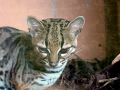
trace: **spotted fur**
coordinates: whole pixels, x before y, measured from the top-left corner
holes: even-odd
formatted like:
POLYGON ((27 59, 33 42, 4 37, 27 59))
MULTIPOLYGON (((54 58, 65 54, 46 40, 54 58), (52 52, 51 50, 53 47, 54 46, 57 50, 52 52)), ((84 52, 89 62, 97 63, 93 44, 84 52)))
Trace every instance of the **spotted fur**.
POLYGON ((0 30, 0 90, 22 90, 26 89, 35 90, 41 90, 54 84, 55 82, 60 76, 65 66, 70 55, 74 52, 77 45, 77 37, 81 31, 82 28, 84 24, 84 17, 80 16, 76 18, 72 21, 70 22, 64 19, 48 19, 40 21, 35 18, 36 17, 28 16, 26 20, 27 26, 28 26, 29 32, 25 32, 11 27, 1 27, 0 30))

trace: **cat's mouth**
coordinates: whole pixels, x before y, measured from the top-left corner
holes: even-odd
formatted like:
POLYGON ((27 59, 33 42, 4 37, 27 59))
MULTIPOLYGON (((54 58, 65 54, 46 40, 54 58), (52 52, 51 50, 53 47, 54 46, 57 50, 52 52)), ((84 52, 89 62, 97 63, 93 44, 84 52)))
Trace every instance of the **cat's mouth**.
POLYGON ((58 64, 54 66, 55 65, 52 66, 48 63, 45 64, 47 68, 54 68, 52 69, 57 68, 59 68, 63 66, 62 64, 58 63, 58 64))

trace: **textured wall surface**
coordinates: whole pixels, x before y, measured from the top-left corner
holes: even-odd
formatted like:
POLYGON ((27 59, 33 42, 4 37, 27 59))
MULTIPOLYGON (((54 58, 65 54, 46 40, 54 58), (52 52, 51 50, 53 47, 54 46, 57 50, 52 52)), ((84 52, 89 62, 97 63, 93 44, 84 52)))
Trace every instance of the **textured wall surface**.
POLYGON ((118 0, 109 0, 111 1, 107 0, 103 0, 105 1, 105 22, 106 30, 105 28, 106 32, 106 56, 108 57, 113 56, 117 56, 120 52, 120 35, 119 20, 120 16, 119 11, 119 7, 120 3, 119 3, 120 1, 118 0))
POLYGON ((1 0, 0 3, 0 26, 10 26, 23 30, 28 31, 25 20, 28 15, 36 16, 39 20, 45 19, 48 18, 63 18, 68 20, 72 20, 78 16, 84 16, 85 18, 85 24, 82 30, 82 33, 79 35, 78 40, 78 46, 76 51, 79 51, 81 52, 78 53, 77 54, 83 59, 90 59, 99 58, 97 59, 102 60, 106 57, 105 38, 105 24, 104 19, 105 21, 104 14, 104 0, 1 0), (79 48, 83 48, 82 49, 81 51, 79 49, 79 48))

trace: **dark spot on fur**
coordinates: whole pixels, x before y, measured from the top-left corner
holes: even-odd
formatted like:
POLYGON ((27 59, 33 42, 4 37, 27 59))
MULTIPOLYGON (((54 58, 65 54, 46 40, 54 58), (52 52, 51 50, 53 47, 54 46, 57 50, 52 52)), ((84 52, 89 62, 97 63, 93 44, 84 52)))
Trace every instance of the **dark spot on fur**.
POLYGON ((26 82, 30 82, 31 79, 28 77, 26 82))
POLYGON ((9 33, 11 33, 11 31, 8 27, 4 27, 3 30, 9 33))
POLYGON ((9 59, 10 59, 10 54, 7 53, 3 58, 3 60, 5 63, 6 64, 7 64, 9 59))
POLYGON ((43 85, 36 82, 35 81, 32 85, 36 84, 40 86, 44 86, 43 85))
POLYGON ((60 27, 63 27, 63 24, 60 24, 60 27))
MULTIPOLYGON (((42 74, 46 76, 46 74, 42 73, 42 74)), ((40 78, 41 78, 41 77, 40 76, 40 78)))
POLYGON ((3 67, 3 65, 0 66, 2 69, 3 67))
POLYGON ((7 77, 8 71, 5 71, 5 77, 7 77))
POLYGON ((0 61, 0 67, 3 68, 3 65, 4 61, 2 61, 4 60, 0 61))
POLYGON ((13 90, 10 88, 8 88, 8 90, 13 90))
POLYGON ((4 51, 7 47, 7 45, 4 41, 1 45, 1 46, 4 51))
POLYGON ((5 71, 6 75, 8 72, 9 71, 5 71))
POLYGON ((34 79, 35 78, 31 78, 32 82, 34 79))
POLYGON ((4 42, 2 42, 1 46, 4 51, 7 47, 8 47, 10 42, 11 42, 11 37, 7 38, 4 42))
POLYGON ((4 87, 0 87, 0 89, 1 90, 1 89, 4 90, 4 87))
POLYGON ((10 37, 6 39, 5 42, 8 46, 9 42, 11 42, 12 38, 10 37))
POLYGON ((45 20, 41 20, 45 23, 47 23, 47 21, 45 20))
POLYGON ((1 79, 0 77, 0 81, 3 81, 2 77, 1 79))
POLYGON ((69 21, 65 21, 65 26, 63 27, 67 27, 70 22, 69 21))
POLYGON ((48 28, 52 27, 50 26, 52 25, 48 24, 48 28))
POLYGON ((3 71, 0 71, 0 75, 3 75, 3 71))
POLYGON ((36 75, 34 72, 33 75, 36 75))
POLYGON ((45 78, 44 80, 40 80, 42 81, 46 81, 45 78))
POLYGON ((18 78, 20 78, 20 75, 18 75, 18 78))
POLYGON ((31 74, 29 71, 28 74, 31 74))

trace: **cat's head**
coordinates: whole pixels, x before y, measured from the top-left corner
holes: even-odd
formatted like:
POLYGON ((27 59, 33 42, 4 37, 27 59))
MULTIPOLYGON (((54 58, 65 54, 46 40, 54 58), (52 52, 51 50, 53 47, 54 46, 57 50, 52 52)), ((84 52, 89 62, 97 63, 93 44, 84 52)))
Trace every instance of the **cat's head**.
POLYGON ((32 42, 35 47, 35 51, 41 56, 42 56, 47 63, 48 67, 49 66, 55 67, 60 66, 65 62, 67 62, 68 57, 74 52, 77 45, 77 38, 78 36, 81 32, 81 30, 85 22, 83 15, 76 18, 70 22, 64 19, 48 19, 40 21, 34 17, 30 16, 28 16, 26 20, 27 25, 30 33, 32 37, 32 42))

